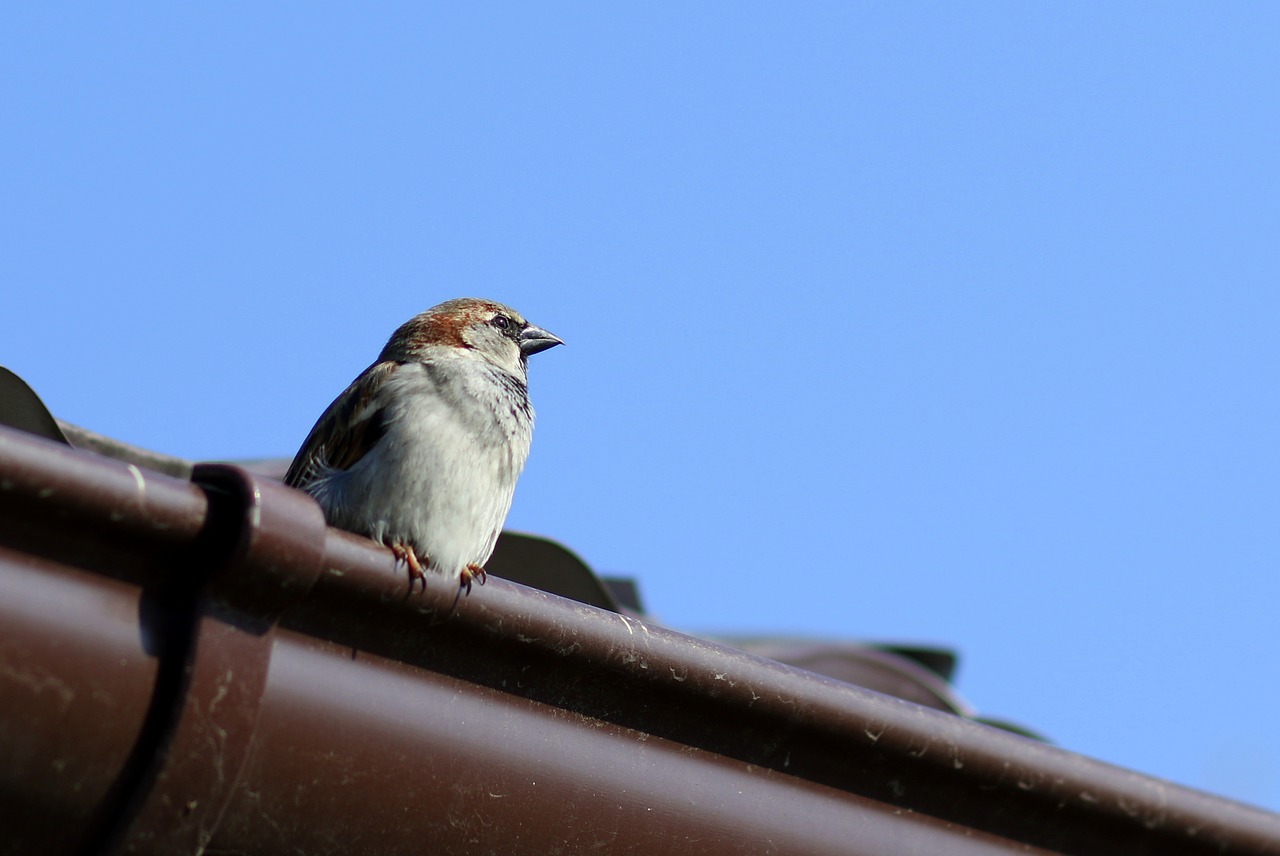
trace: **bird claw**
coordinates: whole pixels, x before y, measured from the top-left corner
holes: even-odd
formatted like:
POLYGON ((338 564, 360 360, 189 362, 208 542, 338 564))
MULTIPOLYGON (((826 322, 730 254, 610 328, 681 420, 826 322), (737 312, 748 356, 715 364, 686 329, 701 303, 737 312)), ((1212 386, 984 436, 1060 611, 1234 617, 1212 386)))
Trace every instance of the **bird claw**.
POLYGON ((487 579, 487 574, 483 567, 475 564, 470 564, 460 573, 460 588, 465 588, 467 594, 470 594, 472 587, 472 582, 476 580, 482 587, 487 579))
POLYGON ((390 549, 398 562, 404 562, 407 567, 409 576, 409 593, 413 592, 415 583, 421 582, 423 592, 426 592, 426 577, 423 564, 417 556, 413 548, 402 542, 397 542, 390 545, 390 549))

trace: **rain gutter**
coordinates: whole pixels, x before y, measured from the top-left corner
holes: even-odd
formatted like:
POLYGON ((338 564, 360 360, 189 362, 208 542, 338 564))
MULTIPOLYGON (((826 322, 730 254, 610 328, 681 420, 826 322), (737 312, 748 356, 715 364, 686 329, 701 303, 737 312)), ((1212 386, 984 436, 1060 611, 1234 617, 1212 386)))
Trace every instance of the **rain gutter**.
POLYGON ((496 578, 455 605, 453 588, 440 582, 413 596, 387 550, 326 526, 310 497, 230 465, 197 465, 190 482, 0 427, 0 815, 7 819, 0 852, 183 854, 469 853, 930 854, 1280 854, 1280 817, 1118 768, 1003 731, 496 578))

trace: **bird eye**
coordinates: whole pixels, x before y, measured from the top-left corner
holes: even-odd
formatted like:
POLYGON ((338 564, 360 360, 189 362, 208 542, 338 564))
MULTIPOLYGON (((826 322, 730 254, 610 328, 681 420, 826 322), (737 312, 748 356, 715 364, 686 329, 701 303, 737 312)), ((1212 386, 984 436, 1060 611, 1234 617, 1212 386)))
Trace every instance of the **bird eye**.
POLYGON ((499 314, 492 319, 491 323, 497 328, 505 330, 509 328, 511 323, 510 319, 507 316, 499 314))

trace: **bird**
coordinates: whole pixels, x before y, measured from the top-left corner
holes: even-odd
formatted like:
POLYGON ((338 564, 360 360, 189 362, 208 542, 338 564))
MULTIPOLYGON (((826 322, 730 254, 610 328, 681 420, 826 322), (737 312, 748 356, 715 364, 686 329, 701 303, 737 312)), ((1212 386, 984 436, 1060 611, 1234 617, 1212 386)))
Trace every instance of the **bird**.
POLYGON ((492 554, 530 450, 535 415, 527 391, 527 357, 564 343, 559 337, 527 321, 514 309, 489 299, 461 298, 443 302, 406 321, 394 332, 378 356, 322 413, 291 463, 283 482, 312 496, 322 508, 328 525, 366 536, 385 545, 408 569, 410 594, 419 581, 425 591, 428 571, 456 579, 469 595, 473 580, 485 583, 484 566, 492 554))

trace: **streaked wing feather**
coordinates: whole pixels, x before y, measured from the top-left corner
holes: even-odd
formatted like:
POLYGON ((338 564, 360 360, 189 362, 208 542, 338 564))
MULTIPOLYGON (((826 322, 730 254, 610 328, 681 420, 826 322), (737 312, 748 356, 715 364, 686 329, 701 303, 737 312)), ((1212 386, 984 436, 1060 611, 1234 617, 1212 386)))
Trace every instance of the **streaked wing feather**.
POLYGON ((376 364, 357 378, 323 413, 309 434, 290 466, 284 480, 285 485, 303 488, 314 479, 319 470, 346 470, 355 465, 374 445, 386 430, 384 409, 378 404, 378 394, 385 382, 401 364, 389 361, 376 364))

